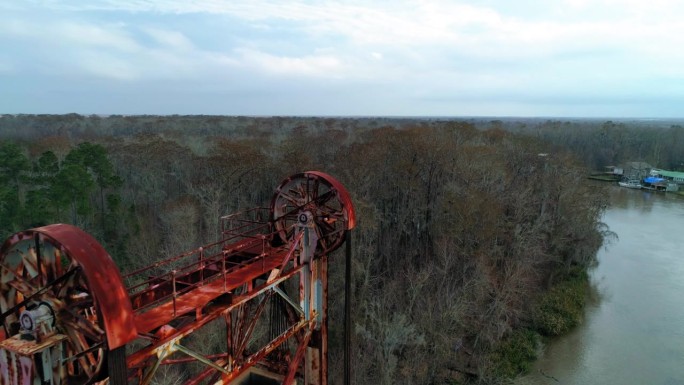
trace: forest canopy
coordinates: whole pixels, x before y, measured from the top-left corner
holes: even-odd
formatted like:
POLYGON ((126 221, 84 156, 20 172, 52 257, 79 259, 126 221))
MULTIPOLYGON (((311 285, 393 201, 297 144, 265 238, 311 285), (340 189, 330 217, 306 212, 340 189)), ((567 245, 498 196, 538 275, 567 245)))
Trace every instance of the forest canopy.
MULTIPOLYGON (((23 229, 55 222, 72 223, 97 237, 124 272, 217 239, 221 215, 268 203, 278 182, 288 175, 307 170, 321 170, 337 177, 350 191, 357 211, 358 225, 354 233, 353 267, 354 383, 453 383, 469 379, 492 383, 525 371, 525 364, 509 351, 515 342, 535 340, 528 333, 554 334, 563 331, 562 321, 551 316, 553 309, 540 313, 540 306, 554 307, 543 294, 580 277, 593 263, 606 231, 599 220, 606 203, 600 188, 586 181, 587 165, 561 146, 573 142, 551 129, 548 135, 526 133, 520 126, 515 134, 490 121, 482 127, 467 121, 405 122, 383 117, 360 122, 350 119, 316 118, 168 117, 84 117, 76 114, 63 116, 2 116, 0 123, 4 137, 0 143, 0 232, 3 237, 23 229)), ((333 257, 331 264, 331 355, 341 357, 342 259, 333 257)), ((331 383, 341 383, 341 360, 331 359, 331 383)))

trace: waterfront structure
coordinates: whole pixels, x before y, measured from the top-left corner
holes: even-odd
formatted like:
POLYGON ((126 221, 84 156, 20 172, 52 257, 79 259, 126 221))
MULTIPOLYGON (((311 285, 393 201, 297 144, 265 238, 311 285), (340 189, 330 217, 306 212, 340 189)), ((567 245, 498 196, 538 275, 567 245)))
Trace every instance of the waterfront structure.
POLYGON ((650 175, 652 169, 651 165, 645 162, 626 162, 621 168, 623 177, 629 179, 636 179, 640 180, 650 175))
POLYGON ((668 181, 676 183, 680 185, 684 185, 684 172, 671 171, 659 169, 651 169, 651 175, 659 177, 664 179, 668 181))

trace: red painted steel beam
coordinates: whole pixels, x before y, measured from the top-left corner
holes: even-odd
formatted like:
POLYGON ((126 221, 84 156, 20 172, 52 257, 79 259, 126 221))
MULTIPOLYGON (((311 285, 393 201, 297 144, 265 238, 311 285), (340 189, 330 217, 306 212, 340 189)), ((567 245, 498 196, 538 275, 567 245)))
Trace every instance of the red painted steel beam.
POLYGON ((245 265, 225 275, 180 296, 176 299, 175 304, 171 301, 158 305, 150 310, 136 315, 135 324, 139 333, 150 332, 159 327, 168 323, 179 316, 186 314, 204 306, 220 296, 258 277, 270 272, 274 269, 281 267, 283 259, 290 253, 288 249, 276 249, 277 251, 245 265))
MULTIPOLYGON (((70 225, 59 224, 42 227, 16 234, 7 240, 0 251, 0 256, 17 242, 41 235, 80 266, 96 304, 106 336, 107 347, 110 351, 121 347, 138 338, 148 338, 150 344, 136 351, 125 360, 129 373, 149 367, 158 350, 175 341, 192 333, 215 319, 298 274, 307 275, 307 315, 313 315, 314 287, 318 278, 323 302, 320 321, 290 318, 290 328, 252 354, 232 358, 226 353, 210 357, 217 365, 228 368, 228 358, 237 359, 230 374, 221 374, 222 383, 230 382, 250 367, 262 361, 281 344, 291 339, 298 345, 294 358, 290 363, 286 384, 299 374, 307 346, 319 348, 321 373, 319 378, 322 384, 327 383, 327 308, 327 254, 339 246, 338 240, 329 248, 322 247, 323 253, 311 258, 322 258, 302 265, 295 258, 303 233, 283 231, 302 224, 297 222, 277 222, 281 227, 274 231, 276 219, 273 215, 276 199, 281 190, 295 191, 288 184, 303 186, 297 179, 306 181, 306 203, 293 207, 286 204, 291 213, 318 215, 320 229, 336 236, 347 232, 356 226, 356 216, 350 194, 342 184, 330 175, 319 171, 309 171, 288 177, 278 188, 271 205, 271 221, 254 221, 240 228, 240 234, 223 230, 224 239, 199 250, 199 262, 192 262, 195 250, 147 267, 130 274, 144 274, 154 267, 175 266, 190 261, 182 267, 148 280, 129 290, 124 286, 122 278, 111 257, 94 238, 80 229, 70 225), (309 198, 309 180, 314 180, 316 186, 325 186, 325 196, 318 200, 309 198), (207 260, 203 252, 210 247, 218 249, 207 260), (173 324, 177 329, 168 327, 168 333, 156 332, 161 326, 173 324), (329 217, 336 221, 344 220, 344 226, 330 225, 329 217), (279 241, 272 243, 274 233, 283 237, 279 241), (235 296, 236 290, 244 286, 246 290, 235 296), (172 322, 182 317, 189 322, 172 322), (338 203, 327 202, 333 196, 338 203), (177 291, 177 283, 186 289, 177 291), (320 263, 316 271, 308 270, 320 263), (136 301, 136 311, 132 305, 132 298, 136 301), (266 281, 259 284, 258 277, 266 281)), ((217 373, 216 368, 210 368, 189 383, 217 373)), ((258 316, 251 320, 240 318, 236 322, 243 323, 257 322, 258 316)), ((187 361, 182 360, 166 360, 167 364, 187 361)), ((250 335, 248 327, 245 339, 250 335)))

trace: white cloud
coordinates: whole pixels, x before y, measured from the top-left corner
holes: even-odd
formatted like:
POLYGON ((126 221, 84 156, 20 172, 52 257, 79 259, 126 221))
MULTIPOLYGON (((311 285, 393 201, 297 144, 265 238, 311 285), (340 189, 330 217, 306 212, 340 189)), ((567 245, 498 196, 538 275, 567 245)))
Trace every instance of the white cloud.
POLYGON ((80 71, 84 71, 89 74, 110 79, 122 81, 130 81, 139 79, 141 76, 141 69, 135 65, 135 62, 105 52, 88 50, 78 52, 76 56, 74 65, 79 67, 80 71))
MULTIPOLYGON (((520 59, 532 56, 536 57, 594 47, 620 49, 638 52, 642 47, 650 49, 652 41, 677 51, 684 32, 684 24, 667 20, 679 20, 684 8, 673 0, 653 0, 647 3, 640 0, 598 0, 590 3, 584 0, 566 0, 561 3, 536 4, 535 11, 549 14, 541 20, 512 16, 495 8, 472 5, 468 3, 441 0, 431 1, 397 1, 386 3, 350 1, 263 1, 237 2, 230 0, 95 0, 87 2, 71 0, 58 2, 45 2, 43 6, 59 9, 89 11, 118 11, 153 14, 185 14, 189 13, 227 15, 248 22, 267 31, 272 27, 284 28, 308 35, 310 39, 338 39, 351 54, 359 47, 369 47, 373 51, 387 50, 408 53, 438 47, 444 52, 456 52, 481 58, 506 57, 520 59), (584 16, 588 13, 602 15, 596 19, 584 16), (659 15, 657 22, 648 15, 659 15)), ((161 44, 167 45, 173 49, 189 49, 193 44, 181 32, 150 29, 148 33, 161 44)), ((107 34, 95 27, 90 30, 76 30, 74 35, 96 40, 106 40, 107 34)), ((123 46, 130 43, 125 36, 108 36, 117 39, 108 43, 123 46)), ((264 50, 263 48, 245 46, 241 48, 264 50)), ((245 41, 250 41, 250 36, 244 36, 245 41)), ((524 2, 520 13, 524 13, 524 2)))
POLYGON ((128 34, 124 25, 114 23, 104 26, 95 25, 91 23, 75 22, 66 21, 47 25, 43 28, 38 28, 39 33, 45 33, 47 38, 63 45, 89 46, 126 52, 135 52, 140 50, 141 46, 132 38, 128 34))
POLYGON ((182 33, 177 31, 172 31, 149 27, 144 27, 141 29, 150 36, 160 45, 172 50, 181 51, 191 50, 194 49, 193 43, 182 33))
MULTIPOLYGON (((504 1, 397 0, 381 2, 353 1, 180 0, 42 0, 0 4, 0 45, 13 48, 11 56, 0 57, 0 72, 29 67, 56 74, 64 70, 77 77, 79 71, 100 78, 123 81, 159 79, 171 82, 196 81, 227 88, 239 83, 247 90, 251 84, 293 84, 314 88, 331 83, 353 85, 361 90, 381 86, 397 98, 426 98, 432 95, 448 101, 453 95, 511 98, 522 95, 572 94, 603 95, 634 94, 657 84, 678 84, 676 79, 684 79, 684 12, 684 4, 674 0, 561 0, 547 3, 534 0, 504 1)), ((361 103, 362 98, 351 98, 349 103, 361 103)))
POLYGON ((332 78, 337 77, 344 68, 343 63, 337 58, 331 55, 310 55, 301 57, 287 56, 279 56, 257 51, 245 49, 237 49, 239 65, 246 68, 256 68, 261 69, 271 74, 285 74, 299 76, 328 77, 332 78))
POLYGON ((0 31, 8 38, 26 39, 30 43, 35 43, 43 45, 57 45, 65 47, 71 46, 76 47, 86 46, 91 47, 100 47, 108 49, 131 52, 139 50, 140 46, 127 34, 125 25, 118 23, 110 23, 106 25, 99 25, 92 23, 70 20, 58 20, 54 21, 34 20, 27 18, 19 18, 13 19, 3 16, 0 20, 0 31))

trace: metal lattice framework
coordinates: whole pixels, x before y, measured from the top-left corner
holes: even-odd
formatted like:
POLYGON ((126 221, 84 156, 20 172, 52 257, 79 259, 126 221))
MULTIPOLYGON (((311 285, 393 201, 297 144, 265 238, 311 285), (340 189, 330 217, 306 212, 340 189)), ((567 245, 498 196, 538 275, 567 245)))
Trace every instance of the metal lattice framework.
POLYGON ((161 367, 182 368, 184 384, 249 384, 251 376, 261 376, 261 383, 284 383, 327 384, 327 277, 328 255, 339 247, 355 224, 355 215, 349 193, 337 180, 322 172, 311 171, 290 176, 277 187, 269 208, 256 208, 222 218, 222 236, 219 241, 122 275, 106 251, 93 237, 72 225, 58 224, 28 230, 11 236, 0 250, 0 384, 76 384, 107 383, 116 385, 163 383, 161 367))

